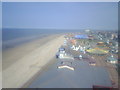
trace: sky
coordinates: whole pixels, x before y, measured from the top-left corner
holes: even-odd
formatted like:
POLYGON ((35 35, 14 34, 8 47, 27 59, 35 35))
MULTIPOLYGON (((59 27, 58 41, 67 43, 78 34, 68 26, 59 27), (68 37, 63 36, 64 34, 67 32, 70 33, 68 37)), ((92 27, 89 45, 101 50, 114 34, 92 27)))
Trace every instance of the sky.
POLYGON ((118 30, 118 3, 116 2, 3 2, 2 5, 2 22, 3 28, 27 28, 52 29, 90 29, 109 30, 118 30))

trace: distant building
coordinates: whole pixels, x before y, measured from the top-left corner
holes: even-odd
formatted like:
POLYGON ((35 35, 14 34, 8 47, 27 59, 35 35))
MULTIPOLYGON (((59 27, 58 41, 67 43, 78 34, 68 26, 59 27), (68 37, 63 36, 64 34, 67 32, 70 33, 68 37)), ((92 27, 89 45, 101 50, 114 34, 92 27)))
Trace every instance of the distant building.
POLYGON ((79 35, 75 35, 74 38, 77 39, 88 39, 89 38, 88 35, 84 35, 83 34, 79 35))
POLYGON ((91 31, 88 29, 86 30, 84 31, 88 33, 91 31))
POLYGON ((115 38, 115 34, 111 34, 111 39, 113 40, 115 38))
POLYGON ((88 36, 90 40, 93 40, 95 38, 91 35, 88 36))
POLYGON ((107 62, 114 64, 117 64, 118 60, 115 58, 111 56, 112 57, 109 57, 107 58, 107 62))

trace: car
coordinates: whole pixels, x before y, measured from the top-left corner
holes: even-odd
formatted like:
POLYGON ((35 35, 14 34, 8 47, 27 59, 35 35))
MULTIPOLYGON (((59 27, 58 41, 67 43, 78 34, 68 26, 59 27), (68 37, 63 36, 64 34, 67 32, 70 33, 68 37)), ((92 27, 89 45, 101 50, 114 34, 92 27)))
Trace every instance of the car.
POLYGON ((59 52, 61 53, 65 53, 65 48, 59 48, 59 52))
POLYGON ((65 48, 61 48, 63 47, 59 48, 59 51, 65 51, 65 48))
POLYGON ((56 56, 56 58, 59 58, 59 53, 57 51, 56 56))

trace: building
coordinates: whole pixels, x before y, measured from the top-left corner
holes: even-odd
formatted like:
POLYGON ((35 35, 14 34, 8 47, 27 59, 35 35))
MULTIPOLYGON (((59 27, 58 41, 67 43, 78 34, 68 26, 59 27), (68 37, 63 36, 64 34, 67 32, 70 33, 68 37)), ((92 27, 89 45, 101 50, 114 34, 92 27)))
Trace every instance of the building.
POLYGON ((84 35, 83 34, 79 35, 75 35, 74 38, 77 39, 88 39, 89 38, 88 35, 84 35))
POLYGON ((107 60, 106 61, 113 64, 117 64, 118 60, 116 58, 112 57, 107 57, 107 60))

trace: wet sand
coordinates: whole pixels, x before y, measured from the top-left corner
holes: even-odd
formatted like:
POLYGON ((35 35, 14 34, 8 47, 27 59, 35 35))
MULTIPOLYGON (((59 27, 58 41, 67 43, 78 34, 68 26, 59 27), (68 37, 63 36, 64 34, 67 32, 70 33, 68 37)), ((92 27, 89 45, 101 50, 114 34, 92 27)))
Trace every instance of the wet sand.
POLYGON ((63 35, 53 35, 48 37, 47 37, 43 39, 39 39, 35 41, 30 42, 20 46, 13 48, 12 48, 7 51, 3 52, 3 78, 3 88, 19 88, 21 87, 28 81, 38 72, 47 64, 47 66, 50 61, 51 63, 51 61, 58 49, 63 43, 63 35))

